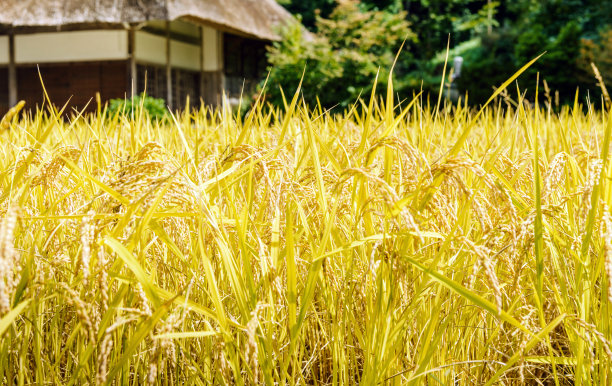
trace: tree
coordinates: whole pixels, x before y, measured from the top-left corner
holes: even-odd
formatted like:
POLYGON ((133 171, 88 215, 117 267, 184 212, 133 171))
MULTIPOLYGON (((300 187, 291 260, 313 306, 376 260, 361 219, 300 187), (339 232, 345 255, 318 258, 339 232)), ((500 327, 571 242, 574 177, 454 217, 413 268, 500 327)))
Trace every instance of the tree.
POLYGON ((310 0, 306 1, 302 0, 278 0, 279 3, 292 13, 300 16, 302 24, 313 31, 315 29, 316 19, 317 15, 323 17, 328 17, 333 10, 336 4, 335 0, 310 0))
MULTIPOLYGON (((382 12, 393 16, 402 15, 416 38, 407 41, 405 49, 411 55, 403 55, 395 78, 402 87, 420 88, 423 84, 425 91, 436 91, 440 81, 447 42, 450 36, 451 58, 456 55, 464 56, 464 68, 457 84, 461 92, 469 92, 471 103, 483 103, 490 96, 492 87, 500 84, 526 63, 543 52, 547 52, 534 66, 519 78, 520 86, 534 91, 537 73, 546 81, 553 91, 559 91, 562 100, 572 101, 577 86, 585 93, 598 93, 590 70, 590 60, 609 57, 612 48, 604 34, 612 28, 612 1, 590 0, 363 0, 353 3, 353 9, 361 15, 371 12, 382 12)), ((290 7, 309 7, 315 21, 313 7, 319 7, 322 21, 328 15, 333 24, 322 32, 337 60, 343 58, 335 52, 341 49, 341 38, 358 37, 357 31, 342 30, 342 20, 331 16, 336 2, 330 0, 282 0, 290 7), (338 39, 334 40, 334 28, 338 28, 338 39)), ((328 72, 339 71, 346 82, 358 85, 355 90, 366 90, 363 77, 372 75, 370 68, 375 68, 386 61, 377 61, 372 67, 367 56, 363 63, 351 69, 347 62, 331 63, 328 72), (356 81, 350 82, 350 74, 355 76, 356 81)), ((604 79, 612 78, 606 59, 598 61, 604 79)), ((323 64, 321 60, 309 61, 309 69, 323 64)), ((313 30, 325 29, 325 23, 314 22, 313 30)), ((359 63, 358 58, 354 56, 351 64, 359 63)), ((358 55, 359 50, 353 50, 351 54, 358 55)), ((303 65, 297 73, 302 73, 303 65)))
MULTIPOLYGON (((356 1, 345 1, 332 12, 328 20, 318 16, 316 24, 318 35, 311 41, 304 40, 300 26, 287 26, 283 32, 284 39, 274 44, 269 52, 270 74, 266 91, 267 100, 278 105, 283 103, 281 89, 288 93, 296 89, 304 72, 302 92, 304 98, 310 105, 316 105, 318 99, 323 107, 344 106, 356 101, 359 95, 369 92, 378 71, 382 72, 379 79, 384 80, 392 65, 395 55, 404 39, 414 38, 403 12, 397 13, 374 10, 363 10, 356 1)), ((404 51, 401 61, 405 63, 410 61, 410 55, 404 51)))
POLYGON ((608 29, 602 30, 597 38, 591 39, 582 39, 581 46, 581 52, 578 65, 583 72, 581 82, 588 84, 594 84, 594 79, 592 73, 591 63, 594 63, 598 68, 602 76, 605 83, 612 90, 612 26, 608 29))

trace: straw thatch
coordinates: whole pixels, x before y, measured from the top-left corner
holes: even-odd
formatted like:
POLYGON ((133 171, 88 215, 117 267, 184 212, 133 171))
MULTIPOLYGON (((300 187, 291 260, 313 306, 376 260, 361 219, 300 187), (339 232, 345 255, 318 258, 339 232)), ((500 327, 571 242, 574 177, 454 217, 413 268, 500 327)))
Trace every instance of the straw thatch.
POLYGON ((273 0, 0 0, 0 26, 20 31, 52 29, 57 30, 105 26, 109 27, 130 24, 137 24, 153 20, 173 20, 184 18, 197 23, 210 25, 223 29, 266 40, 277 40, 278 36, 274 28, 278 24, 291 19, 291 15, 273 0))

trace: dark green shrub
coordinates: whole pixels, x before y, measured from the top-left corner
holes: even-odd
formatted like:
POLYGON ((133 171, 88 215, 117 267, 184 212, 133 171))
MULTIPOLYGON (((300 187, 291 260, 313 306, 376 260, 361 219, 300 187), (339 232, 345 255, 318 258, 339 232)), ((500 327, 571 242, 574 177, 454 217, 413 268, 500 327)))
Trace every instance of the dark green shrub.
POLYGON ((461 76, 457 80, 457 85, 461 94, 467 92, 470 103, 478 105, 486 102, 493 92, 493 86, 498 86, 510 77, 517 69, 513 64, 515 60, 514 53, 514 40, 515 36, 510 29, 501 29, 489 34, 483 34, 479 44, 463 53, 464 63, 461 76))
POLYGON ((156 119, 161 120, 167 115, 167 111, 164 99, 155 98, 141 94, 129 99, 111 99, 109 105, 109 112, 113 114, 120 112, 130 113, 133 111, 137 111, 141 108, 145 111, 151 119, 156 119))
POLYGON ((537 74, 539 73, 540 81, 546 80, 551 90, 559 93, 561 102, 569 103, 573 100, 577 87, 584 91, 589 85, 580 83, 580 79, 584 79, 583 71, 580 67, 579 59, 581 55, 582 44, 581 40, 582 30, 579 24, 575 21, 571 21, 560 29, 559 33, 554 37, 547 38, 541 25, 536 25, 519 36, 515 51, 515 66, 519 67, 541 53, 546 52, 521 78, 519 82, 523 88, 529 88, 531 96, 528 95, 528 99, 532 99, 536 84, 537 74))

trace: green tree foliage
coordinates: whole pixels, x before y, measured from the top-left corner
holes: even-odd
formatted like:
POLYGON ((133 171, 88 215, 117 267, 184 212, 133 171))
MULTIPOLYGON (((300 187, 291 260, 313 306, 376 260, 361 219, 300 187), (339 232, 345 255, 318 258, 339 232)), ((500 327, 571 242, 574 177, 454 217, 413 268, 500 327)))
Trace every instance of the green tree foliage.
MULTIPOLYGON (((600 37, 598 32, 609 30, 609 18, 595 17, 600 14, 599 6, 610 7, 601 3, 585 0, 544 0, 540 1, 518 1, 523 4, 522 13, 516 14, 516 20, 504 21, 516 42, 513 47, 502 40, 493 42, 494 51, 512 50, 508 54, 508 62, 514 66, 505 70, 506 75, 515 69, 542 53, 547 52, 520 80, 521 87, 530 89, 527 94, 528 98, 533 98, 538 72, 541 80, 546 80, 551 90, 558 92, 562 102, 572 102, 577 88, 581 89, 583 97, 588 92, 592 95, 600 93, 591 74, 590 65, 586 66, 582 58, 585 44, 599 46, 600 37), (593 36, 594 31, 598 31, 597 35, 593 36)), ((469 75, 473 68, 478 68, 484 57, 474 56, 471 61, 466 61, 466 78, 473 78, 469 75)))
POLYGON ((581 54, 579 60, 579 66, 583 72, 581 81, 584 83, 593 83, 593 78, 589 74, 591 71, 591 63, 594 63, 600 71, 605 83, 609 89, 612 89, 612 29, 601 32, 597 39, 582 39, 581 50, 581 54))
POLYGON ((299 16, 303 24, 307 27, 313 29, 315 28, 317 15, 324 17, 328 17, 336 6, 335 0, 279 0, 278 2, 294 14, 299 16))
MULTIPOLYGON (((332 12, 329 19, 317 18, 316 27, 319 33, 311 39, 304 36, 304 31, 297 25, 287 26, 283 32, 284 39, 274 44, 268 53, 271 66, 267 89, 267 100, 278 105, 283 102, 282 90, 291 93, 296 89, 303 72, 304 76, 302 89, 305 100, 312 105, 317 104, 317 96, 323 107, 331 107, 338 104, 346 106, 371 89, 373 81, 378 71, 381 71, 380 79, 386 79, 386 71, 390 70, 396 53, 404 39, 410 39, 414 37, 403 12, 395 13, 374 10, 368 11, 359 10, 357 2, 345 2, 332 12)), ((409 62, 410 56, 405 52, 401 59, 409 62)))
POLYGON ((535 88, 537 72, 542 80, 546 80, 551 89, 559 92, 562 100, 571 101, 575 94, 576 88, 581 86, 579 79, 584 79, 583 70, 579 65, 581 46, 580 36, 582 35, 582 29, 576 21, 569 21, 558 33, 556 37, 552 38, 548 37, 543 26, 538 24, 531 29, 521 34, 515 47, 515 60, 516 66, 527 62, 543 52, 547 52, 525 75, 521 80, 523 87, 535 88))
MULTIPOLYGON (((599 93, 585 59, 581 59, 586 55, 585 44, 590 45, 594 48, 600 47, 600 32, 611 30, 612 3, 591 0, 519 0, 512 2, 501 2, 497 21, 501 27, 491 33, 473 32, 473 36, 482 40, 483 45, 465 53, 464 72, 459 82, 461 90, 469 92, 472 101, 483 102, 487 94, 482 92, 483 88, 490 90, 490 85, 497 85, 519 67, 540 54, 547 52, 535 65, 520 78, 519 83, 523 89, 528 89, 527 98, 533 99, 538 72, 541 80, 545 80, 552 91, 558 92, 562 102, 572 102, 577 87, 586 95, 587 90, 591 95, 599 93), (495 71, 486 71, 489 66, 494 66, 495 71), (602 13, 602 9, 610 12, 602 13)), ((592 56, 601 55, 603 50, 592 49, 592 56)))
MULTIPOLYGON (((592 0, 362 0, 353 8, 362 12, 357 18, 368 12, 381 12, 394 16, 403 15, 415 37, 407 42, 405 50, 410 54, 402 56, 395 79, 405 88, 423 88, 427 91, 435 91, 440 83, 447 41, 450 35, 451 59, 455 56, 464 56, 462 76, 456 81, 460 92, 468 92, 471 103, 482 103, 490 96, 492 87, 500 84, 525 63, 544 52, 547 53, 518 80, 522 89, 528 88, 527 99, 533 98, 538 73, 553 91, 558 91, 561 101, 572 101, 578 86, 583 95, 597 95, 599 91, 593 79, 590 61, 601 62, 599 66, 604 79, 612 78, 612 70, 600 58, 609 58, 611 47, 607 33, 612 30, 612 1, 592 0)), ((331 0, 284 0, 288 8, 316 6, 322 15, 331 15, 337 3, 331 0)), ((340 19, 331 16, 332 23, 326 30, 325 23, 314 23, 312 30, 317 31, 328 41, 330 52, 335 52, 340 42, 334 40, 329 28, 338 26, 340 19)), ((345 72, 345 66, 340 62, 338 70, 335 59, 326 70, 333 73, 340 71, 347 84, 356 84, 359 90, 363 89, 360 78, 356 83, 350 80, 351 71, 345 72)), ((339 28, 337 34, 349 38, 360 38, 355 32, 339 28)), ((392 46, 378 49, 393 54, 392 46)), ((357 75, 367 75, 370 71, 357 71, 357 75)), ((383 64, 383 60, 375 62, 376 66, 383 64)), ((297 73, 302 74, 303 65, 297 73)), ((323 59, 317 62, 323 66, 323 59)), ((352 50, 354 55, 360 50, 352 50)))
POLYGON ((481 103, 489 98, 493 91, 492 87, 502 84, 511 74, 509 74, 509 65, 511 69, 514 62, 514 57, 512 53, 514 41, 515 37, 509 29, 504 29, 496 30, 492 33, 478 38, 474 48, 469 49, 461 53, 464 59, 464 65, 461 77, 457 79, 458 89, 464 92, 468 92, 469 100, 475 103, 481 103))

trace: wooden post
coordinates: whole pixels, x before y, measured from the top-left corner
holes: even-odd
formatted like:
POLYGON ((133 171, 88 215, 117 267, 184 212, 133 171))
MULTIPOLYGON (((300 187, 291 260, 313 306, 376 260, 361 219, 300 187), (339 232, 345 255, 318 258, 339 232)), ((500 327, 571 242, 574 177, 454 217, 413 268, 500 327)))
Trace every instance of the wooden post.
POLYGON ((15 39, 14 32, 10 30, 8 37, 8 55, 9 59, 8 68, 8 89, 9 109, 17 104, 18 94, 17 76, 15 56, 15 39))
POLYGON ((218 64, 218 92, 217 105, 221 105, 223 97, 226 87, 225 83, 225 79, 224 66, 225 66, 224 59, 224 52, 225 54, 224 45, 224 33, 218 30, 217 35, 218 42, 217 47, 218 56, 217 58, 218 64))
POLYGON ((200 39, 200 63, 199 86, 199 94, 200 100, 204 100, 205 96, 204 73, 204 32, 203 27, 199 27, 200 39))
POLYGON ((129 83, 131 87, 131 91, 132 97, 138 94, 137 85, 138 87, 137 78, 137 68, 135 50, 135 30, 131 25, 128 31, 128 43, 129 65, 129 83))
POLYGON ((167 20, 165 25, 166 29, 166 84, 167 92, 166 101, 168 106, 172 111, 173 107, 173 99, 172 76, 171 57, 171 53, 170 24, 167 20))

